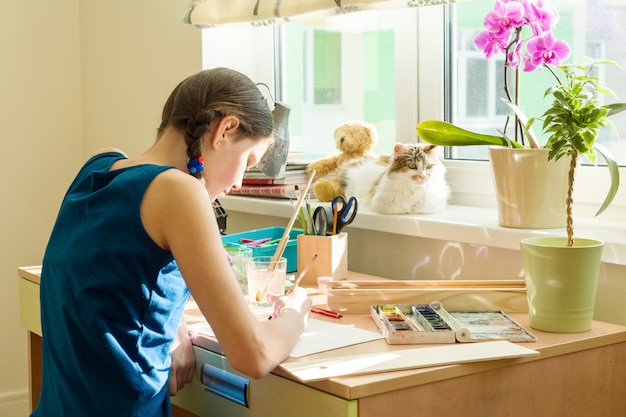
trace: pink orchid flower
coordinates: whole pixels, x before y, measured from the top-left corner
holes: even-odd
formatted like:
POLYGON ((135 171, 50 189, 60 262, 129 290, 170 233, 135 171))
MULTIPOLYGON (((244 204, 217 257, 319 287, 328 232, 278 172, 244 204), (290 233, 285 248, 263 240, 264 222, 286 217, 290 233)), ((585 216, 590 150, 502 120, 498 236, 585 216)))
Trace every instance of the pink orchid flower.
POLYGON ((528 21, 528 24, 531 28, 535 36, 545 32, 552 31, 556 26, 559 20, 559 14, 555 8, 545 3, 541 0, 537 0, 537 2, 526 2, 525 9, 525 15, 528 21))
POLYGON ((487 14, 483 22, 486 29, 491 32, 499 32, 503 29, 509 30, 515 28, 520 27, 525 24, 524 17, 524 8, 523 4, 517 1, 508 1, 496 0, 494 4, 494 9, 487 14))
POLYGON ((541 65, 547 64, 554 65, 560 65, 569 57, 571 50, 568 44, 564 41, 556 39, 550 31, 529 40, 527 44, 526 53, 524 57, 524 71, 528 72, 532 71, 541 65))
POLYGON ((522 43, 518 42, 515 47, 513 51, 508 53, 507 58, 505 65, 506 65, 515 69, 518 69, 521 61, 521 51, 522 43))
POLYGON ((483 52, 485 59, 487 59, 496 54, 505 50, 509 41, 510 33, 507 29, 497 33, 484 30, 480 32, 474 39, 474 46, 479 50, 483 52))

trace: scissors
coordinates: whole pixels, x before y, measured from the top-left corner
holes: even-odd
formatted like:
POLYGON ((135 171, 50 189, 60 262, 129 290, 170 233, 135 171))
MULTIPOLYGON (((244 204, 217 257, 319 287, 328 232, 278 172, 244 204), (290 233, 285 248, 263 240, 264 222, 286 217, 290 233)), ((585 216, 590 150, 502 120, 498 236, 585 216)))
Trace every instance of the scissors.
POLYGON ((343 196, 336 196, 332 201, 330 207, 326 206, 319 206, 314 210, 312 222, 313 222, 313 234, 319 236, 328 236, 340 233, 343 228, 353 222, 358 210, 358 201, 356 197, 351 197, 347 199, 343 196))
POLYGON ((342 195, 334 197, 331 203, 331 207, 333 215, 332 234, 339 234, 344 227, 352 223, 357 214, 358 208, 358 199, 355 197, 351 197, 347 199, 342 195))

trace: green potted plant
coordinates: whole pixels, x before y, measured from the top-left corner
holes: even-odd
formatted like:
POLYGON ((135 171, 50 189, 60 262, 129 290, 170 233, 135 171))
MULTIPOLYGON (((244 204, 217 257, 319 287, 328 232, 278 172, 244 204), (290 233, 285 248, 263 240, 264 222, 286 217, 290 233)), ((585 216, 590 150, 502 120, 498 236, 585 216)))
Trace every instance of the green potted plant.
POLYGON ((602 105, 598 99, 599 95, 616 96, 593 71, 597 65, 616 64, 610 61, 591 61, 582 65, 566 65, 562 62, 569 53, 569 48, 551 35, 552 24, 541 25, 538 21, 542 16, 553 22, 559 15, 541 0, 522 2, 496 0, 494 9, 485 20, 488 33, 479 34, 475 43, 491 53, 502 48, 507 55, 504 66, 518 64, 522 58, 528 72, 540 67, 554 76, 556 83, 546 91, 544 96, 552 99, 551 104, 541 117, 527 120, 517 103, 512 100, 505 81, 506 102, 515 114, 515 137, 530 139, 528 146, 508 137, 505 129, 500 136, 477 134, 440 121, 424 121, 417 126, 418 135, 425 141, 446 146, 481 145, 498 145, 512 149, 543 149, 546 161, 568 161, 566 179, 556 179, 545 174, 533 187, 538 188, 541 183, 561 182, 566 185, 565 213, 567 237, 536 237, 524 239, 520 242, 526 280, 530 325, 539 330, 557 332, 581 332, 591 329, 595 304, 595 296, 604 242, 592 239, 574 239, 572 207, 572 195, 577 164, 583 156, 595 165, 598 153, 606 160, 611 178, 611 187, 596 215, 602 213, 611 203, 619 186, 619 170, 611 154, 596 141, 600 129, 606 126, 614 127, 608 117, 626 109, 626 103, 602 105), (542 121, 542 130, 548 137, 544 148, 539 146, 532 133, 532 125, 542 121), (520 32, 524 25, 532 26, 533 34, 527 41, 521 41, 520 32), (516 55, 521 49, 520 42, 527 42, 525 54, 521 57, 516 55), (508 24, 510 28, 494 29, 496 24, 508 24))
MULTIPOLYGON (((474 43, 487 59, 499 53, 505 54, 504 67, 504 101, 513 111, 513 135, 508 134, 509 117, 499 136, 475 133, 440 120, 426 120, 417 125, 418 136, 424 141, 444 146, 488 145, 498 200, 500 225, 509 227, 548 228, 571 226, 571 196, 572 184, 568 184, 568 178, 573 181, 573 171, 580 156, 585 156, 595 164, 597 151, 606 161, 611 175, 611 188, 596 215, 602 213, 610 204, 619 185, 619 171, 611 155, 595 142, 598 129, 611 123, 606 118, 624 109, 624 103, 601 105, 595 94, 615 95, 591 72, 595 65, 611 63, 607 61, 589 63, 585 66, 562 65, 571 52, 567 43, 554 37, 553 32, 559 19, 558 11, 541 0, 531 0, 524 2, 495 0, 493 9, 484 19, 485 29, 476 36, 474 43), (556 99, 543 117, 545 123, 553 122, 553 127, 544 129, 549 135, 556 131, 556 125, 567 119, 561 102, 563 93, 566 89, 575 95, 580 94, 593 99, 583 110, 571 108, 576 113, 568 125, 569 132, 578 130, 579 134, 573 134, 571 144, 584 138, 585 147, 573 148, 576 152, 565 149, 562 140, 550 140, 542 148, 533 133, 532 126, 536 119, 528 120, 519 107, 519 74, 521 63, 525 72, 545 69, 555 77, 557 84, 546 91, 556 99), (592 117, 579 117, 590 109, 590 105, 595 109, 592 117), (509 88, 510 70, 514 71, 514 89, 509 88), (514 170, 502 174, 501 169, 514 170), (558 72, 563 72, 562 81, 558 72), (552 178, 548 183, 544 178, 552 178)), ((561 139, 566 136, 562 129, 561 139)))
POLYGON ((567 237, 543 237, 522 239, 521 244, 527 287, 531 326, 540 330, 559 332, 582 332, 591 328, 595 303, 595 296, 604 242, 593 239, 574 239, 572 204, 573 200, 574 173, 580 156, 586 156, 591 162, 596 163, 596 152, 604 156, 611 173, 612 185, 604 202, 597 214, 601 213, 611 203, 619 185, 619 173, 617 165, 606 149, 595 142, 600 129, 612 124, 607 117, 625 109, 625 103, 600 105, 597 94, 614 95, 593 72, 594 66, 613 62, 595 61, 581 66, 563 65, 558 67, 563 73, 562 79, 550 68, 558 82, 546 91, 546 95, 553 98, 552 104, 539 119, 530 119, 524 129, 529 129, 536 120, 543 120, 543 131, 549 135, 545 146, 550 160, 557 160, 565 156, 570 157, 566 206, 566 225, 567 237))

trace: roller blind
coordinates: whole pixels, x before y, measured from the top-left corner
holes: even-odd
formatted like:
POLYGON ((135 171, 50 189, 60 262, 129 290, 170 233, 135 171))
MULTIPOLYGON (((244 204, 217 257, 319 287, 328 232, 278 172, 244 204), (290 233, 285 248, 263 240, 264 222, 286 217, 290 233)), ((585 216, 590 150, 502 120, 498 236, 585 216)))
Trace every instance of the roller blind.
POLYGON ((201 28, 236 25, 265 26, 295 20, 313 19, 367 10, 399 8, 409 8, 453 3, 457 0, 299 0, 193 0, 189 6, 184 18, 185 23, 201 28))

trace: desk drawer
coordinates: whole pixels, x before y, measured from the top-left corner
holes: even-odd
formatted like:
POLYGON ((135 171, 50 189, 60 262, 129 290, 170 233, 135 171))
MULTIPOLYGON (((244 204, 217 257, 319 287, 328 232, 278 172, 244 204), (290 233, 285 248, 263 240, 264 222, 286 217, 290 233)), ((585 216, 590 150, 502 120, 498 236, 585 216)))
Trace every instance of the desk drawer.
POLYGON ((172 399, 172 403, 201 417, 217 416, 222 417, 256 416, 279 417, 318 417, 322 416, 345 417, 358 417, 357 400, 346 400, 299 383, 276 375, 270 374, 259 380, 248 379, 247 392, 248 407, 206 390, 201 381, 202 368, 205 363, 237 375, 246 377, 234 370, 223 356, 195 346, 196 364, 196 375, 193 382, 189 384, 172 399))

